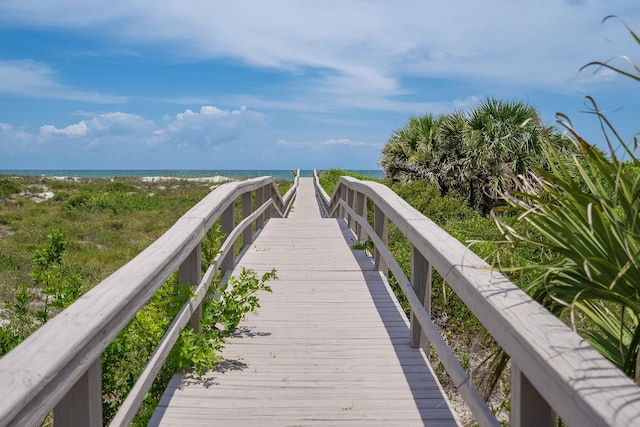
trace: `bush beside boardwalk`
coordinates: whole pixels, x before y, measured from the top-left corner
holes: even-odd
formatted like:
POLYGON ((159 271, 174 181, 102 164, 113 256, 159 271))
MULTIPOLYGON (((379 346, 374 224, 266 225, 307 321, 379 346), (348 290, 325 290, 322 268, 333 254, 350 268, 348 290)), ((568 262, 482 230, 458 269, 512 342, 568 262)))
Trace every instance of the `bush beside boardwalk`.
MULTIPOLYGON (((69 179, 15 176, 0 177, 0 283, 3 305, 3 322, 0 327, 0 347, 3 355, 48 319, 132 258, 163 234, 179 218, 213 189, 209 180, 173 180, 157 182, 135 178, 93 179, 69 179), (33 196, 44 189, 53 196, 45 199, 33 196)), ((149 357, 159 339, 184 300, 190 296, 190 292, 178 284, 177 277, 171 277, 150 303, 151 309, 143 308, 103 354, 103 404, 104 422, 108 423, 149 357)), ((214 346, 210 351, 200 350, 193 360, 187 360, 179 354, 170 360, 161 373, 139 414, 137 424, 146 425, 145 419, 150 414, 166 383, 176 369, 195 363, 201 369, 216 360, 215 353, 220 347, 214 346)), ((203 256, 215 255, 220 236, 215 232, 220 228, 213 226, 214 233, 203 242, 203 256)), ((245 289, 247 294, 254 292, 255 283, 260 290, 264 281, 248 273, 243 279, 250 287, 234 286, 233 291, 245 289)), ((202 338, 188 332, 183 338, 191 344, 202 338)), ((282 193, 292 184, 283 180, 280 184, 282 193)), ((252 309, 249 305, 233 309, 252 309)))

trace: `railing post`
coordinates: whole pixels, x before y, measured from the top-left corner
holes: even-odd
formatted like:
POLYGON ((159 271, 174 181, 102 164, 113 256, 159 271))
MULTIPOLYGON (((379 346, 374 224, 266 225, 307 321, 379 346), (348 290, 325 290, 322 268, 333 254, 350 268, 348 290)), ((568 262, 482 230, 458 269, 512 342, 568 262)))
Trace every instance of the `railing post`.
MULTIPOLYGON (((262 188, 258 188, 255 192, 256 209, 258 209, 264 202, 263 193, 262 188)), ((258 230, 264 227, 264 215, 259 215, 257 219, 256 220, 256 229, 258 230)))
MULTIPOLYGON (((199 243, 184 261, 179 268, 179 284, 188 284, 194 286, 194 287, 198 285, 202 277, 201 260, 201 246, 199 243)), ((199 323, 202 315, 202 308, 200 304, 193 313, 189 324, 196 333, 200 332, 200 327, 199 323)))
MULTIPOLYGON (((383 211, 376 205, 374 209, 374 229, 378 237, 382 240, 386 246, 388 242, 388 232, 387 219, 383 211)), ((388 273, 388 269, 386 263, 382 258, 378 248, 375 248, 374 255, 375 267, 380 271, 387 277, 388 273)))
MULTIPOLYGON (((252 192, 247 192, 242 195, 242 215, 243 219, 247 218, 252 212, 252 192)), ((249 225, 243 232, 243 245, 248 246, 253 242, 253 236, 252 225, 249 225)))
MULTIPOLYGON (((358 192, 356 195, 356 213, 360 216, 367 220, 366 211, 366 199, 363 193, 358 192)), ((357 235, 358 243, 364 243, 365 237, 363 231, 363 227, 360 225, 358 225, 357 230, 357 235)))
POLYGON ((99 357, 79 379, 67 393, 59 403, 54 407, 54 425, 58 427, 63 426, 95 427, 102 426, 102 389, 101 358, 99 357))
POLYGON ((512 364, 511 383, 511 402, 510 425, 513 427, 552 427, 556 425, 555 420, 555 414, 549 405, 515 364, 512 364))
MULTIPOLYGON (((220 218, 221 224, 221 230, 223 234, 225 240, 231 234, 234 228, 234 203, 231 203, 227 209, 223 212, 220 218)), ((220 266, 223 276, 226 271, 233 270, 234 266, 235 254, 235 248, 232 246, 230 251, 228 253, 223 259, 220 266)))
MULTIPOLYGON (((262 202, 263 204, 269 200, 270 198, 270 193, 269 188, 268 186, 264 186, 257 190, 262 193, 262 202)), ((264 212, 264 217, 265 221, 271 218, 271 208, 269 208, 264 212)))
POLYGON ((268 199, 272 199, 272 204, 270 208, 268 209, 269 213, 269 218, 276 218, 278 215, 277 204, 276 206, 277 200, 277 195, 275 194, 276 190, 273 185, 269 185, 264 188, 267 192, 267 197, 268 199))
MULTIPOLYGON (((346 185, 341 185, 340 190, 340 199, 346 202, 348 202, 348 189, 346 185)), ((342 218, 346 220, 348 217, 347 211, 345 208, 341 208, 340 213, 340 218, 342 218)))
POLYGON ((344 209, 340 205, 340 201, 343 200, 343 186, 339 183, 337 189, 336 194, 337 198, 336 199, 337 206, 336 213, 336 218, 342 218, 343 216, 344 209))
MULTIPOLYGON (((414 290, 419 300, 423 302, 423 306, 430 315, 431 311, 431 267, 430 263, 415 246, 412 245, 411 258, 411 282, 414 290)), ((411 347, 416 348, 423 347, 426 355, 429 356, 430 344, 426 337, 423 333, 420 325, 415 317, 414 311, 412 309, 410 316, 411 340, 411 347)))
MULTIPOLYGON (((355 191, 352 189, 347 188, 347 203, 350 208, 354 209, 355 195, 355 191)), ((347 222, 351 230, 355 230, 355 219, 353 218, 349 215, 347 215, 347 222)))

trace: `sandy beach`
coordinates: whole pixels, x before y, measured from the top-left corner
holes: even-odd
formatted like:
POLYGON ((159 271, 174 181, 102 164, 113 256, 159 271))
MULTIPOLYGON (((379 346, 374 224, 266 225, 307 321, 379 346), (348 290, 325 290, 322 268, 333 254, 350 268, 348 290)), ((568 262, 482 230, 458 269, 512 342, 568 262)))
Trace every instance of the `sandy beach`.
POLYGON ((168 181, 183 180, 197 182, 220 183, 235 181, 231 178, 226 176, 214 176, 208 177, 188 178, 179 177, 163 176, 148 176, 146 177, 141 177, 141 180, 148 182, 163 182, 168 181))

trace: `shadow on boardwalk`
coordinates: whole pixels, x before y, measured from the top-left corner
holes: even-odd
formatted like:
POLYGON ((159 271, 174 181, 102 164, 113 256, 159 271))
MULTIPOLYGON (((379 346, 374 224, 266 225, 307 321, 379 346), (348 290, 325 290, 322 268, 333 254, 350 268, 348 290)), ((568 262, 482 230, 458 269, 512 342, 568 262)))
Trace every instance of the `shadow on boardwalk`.
POLYGON ((353 237, 344 220, 321 218, 310 182, 302 180, 291 218, 270 220, 239 261, 235 271, 247 267, 259 273, 276 269, 279 278, 271 286, 274 292, 260 295, 260 308, 257 316, 249 316, 223 351, 224 360, 240 362, 238 367, 231 361, 197 380, 175 376, 149 425, 174 426, 188 425, 279 426, 342 426, 346 425, 389 426, 451 426, 457 423, 444 394, 422 351, 410 348, 408 322, 387 283, 363 251, 352 250, 353 237))

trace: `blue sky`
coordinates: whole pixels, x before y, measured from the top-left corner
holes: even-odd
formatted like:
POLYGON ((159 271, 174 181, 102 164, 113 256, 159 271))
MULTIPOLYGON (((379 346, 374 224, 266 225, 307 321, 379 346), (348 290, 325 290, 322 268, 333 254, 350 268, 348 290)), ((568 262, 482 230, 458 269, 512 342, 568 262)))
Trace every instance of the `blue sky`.
POLYGON ((640 85, 607 72, 577 71, 589 61, 610 59, 622 66, 621 54, 640 60, 640 46, 635 45, 620 20, 600 21, 612 13, 640 32, 640 8, 635 0, 491 0, 412 1, 208 0, 0 0, 0 169, 258 169, 325 168, 376 169, 382 145, 411 115, 447 113, 473 107, 487 97, 528 102, 537 108, 546 122, 554 123, 556 111, 569 115, 578 131, 597 144, 604 143, 593 117, 582 112, 584 95, 592 95, 627 140, 639 129, 640 85))

